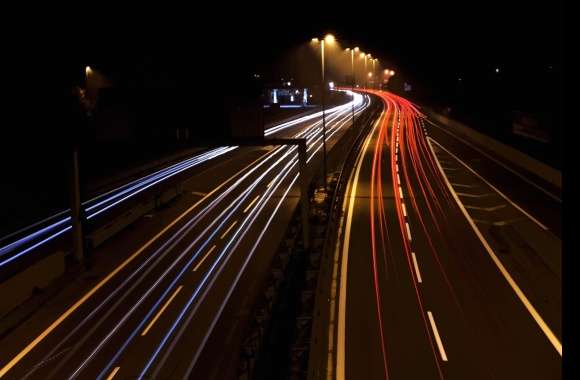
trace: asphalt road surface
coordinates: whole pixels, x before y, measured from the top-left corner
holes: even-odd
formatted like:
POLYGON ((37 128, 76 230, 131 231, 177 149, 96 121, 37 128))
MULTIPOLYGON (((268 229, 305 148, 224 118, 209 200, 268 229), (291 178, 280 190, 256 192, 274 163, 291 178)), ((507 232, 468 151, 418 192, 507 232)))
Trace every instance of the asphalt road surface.
POLYGON ((558 192, 531 175, 500 161, 484 150, 448 132, 444 126, 433 124, 411 103, 390 93, 371 91, 384 102, 384 110, 362 148, 349 180, 343 206, 343 227, 336 250, 340 253, 338 282, 337 329, 328 333, 336 334, 332 369, 337 379, 561 379, 562 348, 561 303, 561 250, 560 229, 561 201, 558 192))
MULTIPOLYGON (((219 155, 200 167, 183 185, 184 195, 172 206, 149 214, 100 247, 93 255, 100 258, 90 274, 77 279, 0 342, 0 378, 35 379, 92 378, 104 379, 151 378, 222 378, 221 368, 236 369, 228 359, 237 352, 233 343, 239 333, 238 325, 248 313, 251 297, 267 269, 299 198, 297 146, 270 146, 255 148, 239 148, 219 155), (207 350, 219 353, 207 358, 207 350), (216 334, 224 338, 216 340, 216 334)), ((322 131, 320 116, 292 125, 269 129, 269 137, 307 137, 309 166, 316 167, 321 161, 322 131)), ((329 151, 350 128, 352 118, 350 102, 327 115, 327 144, 329 151)), ((370 96, 358 94, 355 99, 357 116, 370 106, 370 96)))

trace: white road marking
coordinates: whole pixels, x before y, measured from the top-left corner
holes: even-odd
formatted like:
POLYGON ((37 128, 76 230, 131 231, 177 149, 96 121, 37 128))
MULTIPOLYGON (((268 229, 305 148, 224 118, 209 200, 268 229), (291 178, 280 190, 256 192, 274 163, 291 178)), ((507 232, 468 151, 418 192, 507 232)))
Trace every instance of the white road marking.
POLYGON ((401 186, 399 186, 399 188, 400 198, 403 199, 403 191, 401 186))
POLYGON ((497 226, 503 226, 517 222, 523 220, 523 218, 516 218, 514 219, 497 221, 492 223, 492 225, 497 226))
POLYGON ((504 168, 508 170, 516 175, 526 182, 530 184, 535 187, 549 196, 553 199, 561 203, 562 199, 555 195, 528 179, 518 172, 504 164, 485 152, 481 150, 467 141, 439 126, 435 124, 431 121, 427 119, 427 121, 444 132, 448 134, 472 148, 504 168))
POLYGON ((106 380, 112 380, 115 376, 119 370, 121 368, 119 367, 115 367, 111 373, 109 375, 106 380))
POLYGON ((233 222, 230 226, 220 237, 220 239, 223 239, 230 231, 238 222, 237 220, 233 222))
MULTIPOLYGON (((531 303, 504 266, 478 228, 461 202, 455 191, 451 185, 439 163, 435 155, 435 161, 449 190, 454 198, 458 206, 464 215, 492 260, 522 303, 559 354, 562 357, 562 344, 531 303)), ((441 148, 445 149, 435 141, 428 137, 427 141, 432 151, 433 151, 432 143, 438 144, 441 148)))
POLYGON ((418 283, 422 283, 422 280, 418 265, 415 253, 413 252, 411 252, 415 271, 417 276, 417 279, 418 283))
POLYGON ((410 241, 412 241, 412 239, 410 229, 408 222, 404 223, 406 224, 406 229, 409 242, 410 241))
POLYGON ((467 193, 457 192, 457 195, 467 197, 475 198, 479 198, 483 197, 495 195, 492 193, 475 194, 467 193))
POLYGON ((474 185, 470 185, 457 183, 450 183, 455 187, 472 188, 476 187, 474 185))
POLYGON ((443 346, 442 341, 436 326, 433 315, 432 315, 431 311, 427 312, 430 323, 435 336, 436 341, 441 357, 443 361, 447 362, 448 360, 445 350, 443 346))
POLYGON ((499 209, 503 208, 507 206, 506 204, 502 204, 500 205, 489 207, 481 207, 477 206, 465 205, 466 210, 467 209, 470 209, 482 211, 489 211, 487 212, 495 211, 499 209))
POLYGON ((503 193, 484 178, 476 172, 464 162, 452 153, 444 148, 433 139, 428 140, 438 145, 442 149, 444 150, 459 162, 480 179, 484 182, 501 196, 506 200, 513 206, 529 218, 535 223, 543 229, 548 231, 548 228, 515 203, 503 193))
POLYGON ((261 196, 259 195, 255 197, 249 205, 245 208, 243 212, 246 213, 253 205, 258 199, 261 196))
POLYGON ((194 268, 193 270, 194 272, 198 270, 199 268, 207 258, 212 251, 216 248, 216 245, 213 245, 204 256, 198 263, 194 268))
POLYGON ((402 206, 403 214, 406 218, 407 216, 407 215, 405 203, 402 203, 402 206))
POLYGON ((354 210, 358 180, 362 164, 363 158, 366 153, 372 137, 375 133, 376 128, 381 118, 379 118, 375 124, 372 131, 368 136, 362 149, 359 155, 352 183, 346 221, 344 240, 342 248, 342 254, 340 280, 339 307, 337 338, 336 369, 336 379, 341 380, 345 379, 345 359, 346 315, 346 299, 348 264, 348 259, 350 240, 352 218, 354 210))
POLYGON ((177 295, 181 290, 183 287, 183 285, 180 285, 165 303, 146 327, 141 334, 141 336, 145 336, 159 318, 161 315, 177 295))

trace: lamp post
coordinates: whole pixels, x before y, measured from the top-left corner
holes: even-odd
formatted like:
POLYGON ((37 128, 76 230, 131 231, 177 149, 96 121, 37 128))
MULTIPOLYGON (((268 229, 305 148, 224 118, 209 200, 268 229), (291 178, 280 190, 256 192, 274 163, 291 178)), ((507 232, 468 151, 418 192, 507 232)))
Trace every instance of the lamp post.
MULTIPOLYGON (((375 65, 378 60, 377 58, 376 58, 372 60, 373 64, 373 76, 376 76, 376 71, 375 66, 377 65, 375 65)), ((375 89, 378 89, 376 83, 375 84, 375 89)))
POLYGON ((347 48, 346 51, 350 51, 351 55, 351 64, 352 82, 352 86, 351 90, 352 96, 352 123, 353 129, 355 125, 354 104, 354 94, 355 80, 354 59, 354 52, 359 50, 358 46, 353 49, 347 48))
POLYGON ((335 39, 332 34, 327 34, 323 39, 313 38, 312 42, 320 42, 321 48, 321 95, 322 111, 323 131, 323 182, 326 191, 327 185, 327 160, 326 137, 325 107, 325 42, 329 44, 334 43, 335 39))
POLYGON ((368 82, 366 74, 367 72, 367 59, 370 54, 365 54, 364 57, 364 64, 365 82, 365 89, 369 88, 368 87, 368 82))
MULTIPOLYGON (((85 242, 83 233, 85 218, 82 207, 82 202, 80 184, 79 155, 80 146, 82 138, 82 132, 76 131, 73 137, 72 158, 71 189, 71 200, 72 248, 74 256, 78 262, 88 268, 91 264, 87 257, 87 253, 85 249, 85 242)), ((90 79, 93 75, 93 71, 90 66, 85 66, 84 93, 80 93, 79 103, 77 106, 83 108, 83 119, 86 121, 91 114, 92 103, 90 97, 90 79)))

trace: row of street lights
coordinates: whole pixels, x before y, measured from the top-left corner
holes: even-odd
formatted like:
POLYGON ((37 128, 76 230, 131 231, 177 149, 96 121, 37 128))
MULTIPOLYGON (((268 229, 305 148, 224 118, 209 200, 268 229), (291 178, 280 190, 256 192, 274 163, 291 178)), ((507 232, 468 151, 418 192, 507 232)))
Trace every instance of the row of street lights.
POLYGON ((323 131, 323 178, 325 190, 327 189, 327 160, 326 137, 325 108, 325 59, 325 42, 332 45, 335 41, 335 37, 331 34, 327 34, 325 37, 319 40, 318 38, 313 38, 312 41, 314 44, 320 42, 321 52, 321 101, 322 109, 323 131))
MULTIPOLYGON (((326 138, 325 105, 325 45, 328 44, 333 45, 336 41, 335 37, 331 34, 327 34, 324 38, 314 38, 310 41, 313 43, 320 43, 321 59, 321 98, 322 110, 323 132, 323 165, 324 185, 326 190, 327 180, 327 161, 326 138)), ((359 49, 358 47, 344 49, 351 54, 352 90, 352 125, 355 126, 354 99, 355 75, 355 53, 362 59, 364 59, 364 73, 367 73, 367 61, 370 60, 373 66, 373 71, 365 75, 365 83, 364 88, 368 88, 368 79, 373 77, 376 72, 376 66, 378 62, 377 58, 373 59, 371 54, 366 54, 359 49)), ((396 73, 392 70, 385 69, 384 74, 387 80, 396 73)))

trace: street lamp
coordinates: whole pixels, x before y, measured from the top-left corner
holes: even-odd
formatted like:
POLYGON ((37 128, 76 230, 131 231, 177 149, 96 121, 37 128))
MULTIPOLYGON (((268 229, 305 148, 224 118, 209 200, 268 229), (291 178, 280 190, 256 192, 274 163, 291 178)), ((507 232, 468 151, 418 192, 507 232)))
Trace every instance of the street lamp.
POLYGON ((325 191, 327 187, 327 160, 326 137, 325 108, 325 57, 325 42, 328 44, 332 44, 335 42, 335 38, 332 34, 328 34, 322 39, 314 38, 311 40, 314 44, 320 42, 321 48, 321 81, 322 79, 321 88, 321 95, 323 127, 323 173, 324 177, 323 179, 325 191))
MULTIPOLYGON (((367 72, 367 59, 371 59, 371 53, 364 55, 364 72, 367 72)), ((368 81, 366 77, 365 79, 365 89, 369 88, 368 87, 368 81)))
POLYGON ((375 65, 376 67, 376 62, 379 60, 376 58, 372 60, 373 66, 373 70, 372 72, 374 76, 376 72, 375 65))
POLYGON ((354 107, 354 92, 355 80, 354 59, 354 55, 355 51, 358 51, 358 46, 353 49, 347 48, 346 51, 350 51, 351 55, 351 65, 352 83, 352 87, 351 91, 352 95, 352 127, 354 128, 355 124, 354 107))

